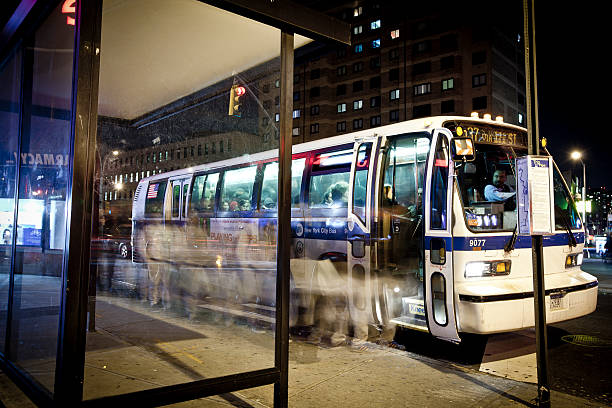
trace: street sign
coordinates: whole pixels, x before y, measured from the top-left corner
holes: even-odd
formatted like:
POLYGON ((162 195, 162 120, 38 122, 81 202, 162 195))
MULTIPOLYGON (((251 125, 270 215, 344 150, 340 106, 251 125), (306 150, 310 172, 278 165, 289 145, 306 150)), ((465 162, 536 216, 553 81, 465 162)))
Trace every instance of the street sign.
POLYGON ((516 159, 517 180, 518 233, 521 235, 545 235, 553 233, 554 221, 554 197, 552 171, 552 160, 550 156, 539 156, 530 155, 516 159))

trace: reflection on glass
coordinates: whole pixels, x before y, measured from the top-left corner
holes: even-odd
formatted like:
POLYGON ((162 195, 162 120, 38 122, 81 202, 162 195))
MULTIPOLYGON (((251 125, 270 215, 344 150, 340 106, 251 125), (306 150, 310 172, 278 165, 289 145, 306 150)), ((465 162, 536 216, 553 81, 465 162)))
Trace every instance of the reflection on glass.
POLYGON ((15 274, 9 357, 49 390, 53 390, 56 358, 66 224, 67 185, 69 178, 68 156, 70 151, 70 137, 74 27, 66 24, 59 5, 37 31, 31 47, 26 46, 24 52, 24 72, 32 71, 31 89, 24 89, 24 113, 21 138, 20 167, 17 216, 15 274))
POLYGON ((103 4, 98 136, 99 205, 92 231, 92 275, 96 278, 90 295, 95 297, 95 311, 91 311, 87 343, 84 398, 88 399, 273 367, 276 278, 276 213, 256 211, 265 193, 276 199, 278 168, 267 164, 278 160, 273 149, 278 147, 278 124, 269 120, 277 113, 274 101, 281 89, 274 86, 279 77, 279 31, 196 1, 137 3, 103 4), (243 51, 228 53, 219 44, 245 45, 243 51), (240 27, 240 37, 229 38, 226 27, 240 27), (242 89, 231 101, 231 89, 242 89), (239 107, 229 114, 230 103, 239 107), (125 73, 133 66, 132 76, 125 73))
POLYGON ((0 230, 2 234, 0 242, 0 353, 5 353, 5 346, 10 275, 12 256, 12 245, 15 232, 14 227, 15 194, 17 157, 18 147, 20 91, 21 53, 19 52, 11 57, 0 71, 0 100, 2 104, 0 110, 0 230))

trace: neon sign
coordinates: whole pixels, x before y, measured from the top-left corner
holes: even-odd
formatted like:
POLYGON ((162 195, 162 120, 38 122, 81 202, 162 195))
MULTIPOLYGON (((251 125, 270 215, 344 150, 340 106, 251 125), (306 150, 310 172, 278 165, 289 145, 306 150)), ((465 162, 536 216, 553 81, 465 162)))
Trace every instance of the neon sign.
MULTIPOLYGON (((65 0, 62 6, 62 8, 61 12, 64 14, 76 13, 76 5, 75 7, 76 0, 65 0)), ((70 25, 75 26, 75 18, 70 16, 66 16, 66 21, 67 25, 70 25)))

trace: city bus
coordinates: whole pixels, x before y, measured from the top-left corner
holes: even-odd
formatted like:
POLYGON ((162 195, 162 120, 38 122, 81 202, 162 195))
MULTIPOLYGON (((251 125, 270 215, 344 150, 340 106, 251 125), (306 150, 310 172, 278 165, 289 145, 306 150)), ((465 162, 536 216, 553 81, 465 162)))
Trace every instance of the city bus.
MULTIPOLYGON (((424 331, 451 342, 461 342, 460 333, 490 334, 534 327, 531 237, 517 234, 515 159, 527 154, 527 131, 522 127, 475 116, 422 118, 295 145, 292 152, 291 198, 291 326, 322 324, 360 339, 400 327, 424 331), (452 141, 461 138, 473 140, 473 157, 469 160, 454 160, 452 141), (494 199, 487 191, 494 178, 505 185, 505 200, 494 199)), ((154 175, 140 180, 134 196, 132 218, 133 262, 149 268, 156 285, 173 286, 188 294, 195 308, 212 308, 230 304, 249 305, 271 311, 275 301, 278 149, 154 175)), ((564 181, 556 165, 554 169, 554 233, 543 238, 547 323, 554 323, 582 316, 596 310, 598 279, 580 269, 585 229, 564 181)))

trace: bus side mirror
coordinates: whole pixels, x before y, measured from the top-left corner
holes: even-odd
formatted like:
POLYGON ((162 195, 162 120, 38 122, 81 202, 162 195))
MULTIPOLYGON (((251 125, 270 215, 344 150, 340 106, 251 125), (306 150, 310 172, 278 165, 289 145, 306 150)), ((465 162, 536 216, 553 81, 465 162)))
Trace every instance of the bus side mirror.
POLYGON ((475 153, 473 141, 470 137, 454 137, 451 142, 451 157, 454 162, 460 162, 473 161, 475 158, 475 153))

